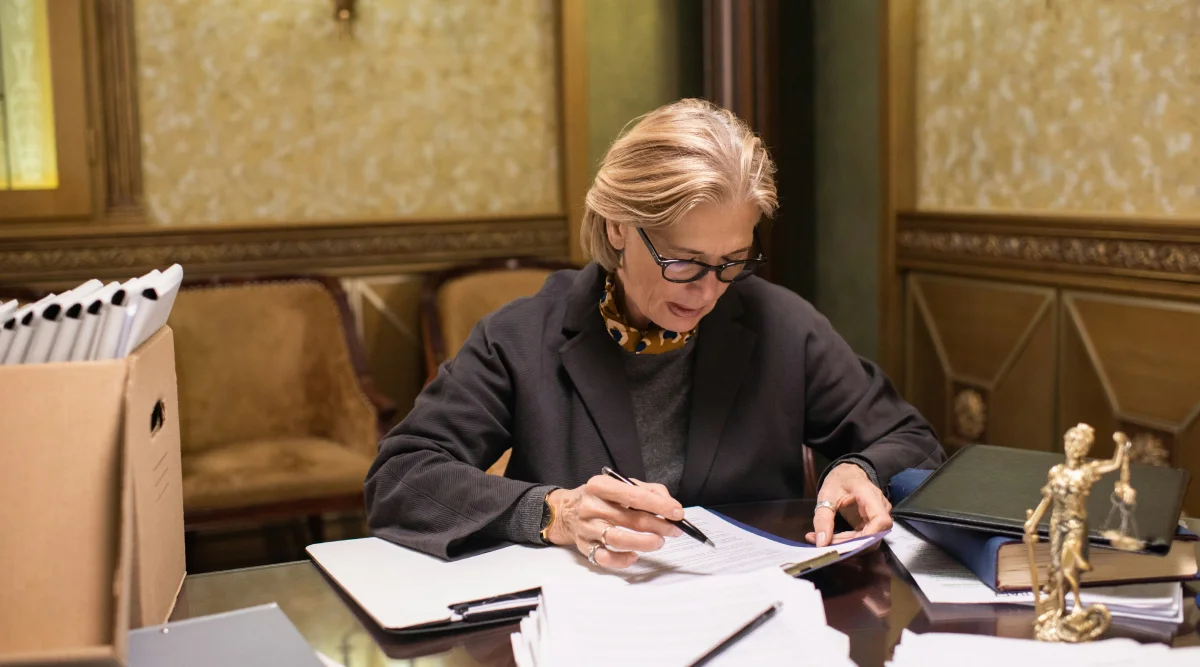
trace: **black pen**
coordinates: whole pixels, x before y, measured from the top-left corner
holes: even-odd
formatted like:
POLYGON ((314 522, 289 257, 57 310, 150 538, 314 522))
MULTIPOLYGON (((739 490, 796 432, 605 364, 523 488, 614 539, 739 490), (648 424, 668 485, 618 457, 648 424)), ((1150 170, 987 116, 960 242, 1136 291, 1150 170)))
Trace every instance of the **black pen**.
MULTIPOLYGON (((701 531, 688 521, 684 519, 678 521, 667 519, 667 521, 677 527, 686 534, 703 543, 715 548, 715 544, 701 531)), ((602 473, 613 478, 630 485, 636 486, 633 482, 606 466, 602 468, 602 473)))
POLYGON ((738 641, 746 636, 774 616, 777 611, 782 607, 782 602, 776 602, 726 639, 692 663, 687 667, 699 667, 709 662, 738 641))

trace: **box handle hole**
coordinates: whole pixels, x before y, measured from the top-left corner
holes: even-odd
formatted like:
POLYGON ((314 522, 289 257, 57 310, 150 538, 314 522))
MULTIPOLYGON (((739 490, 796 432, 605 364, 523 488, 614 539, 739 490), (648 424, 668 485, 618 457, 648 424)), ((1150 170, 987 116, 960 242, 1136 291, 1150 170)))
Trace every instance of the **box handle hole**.
POLYGON ((151 436, 155 435, 160 431, 164 424, 166 415, 166 409, 163 401, 160 399, 155 403, 150 416, 150 428, 151 436))

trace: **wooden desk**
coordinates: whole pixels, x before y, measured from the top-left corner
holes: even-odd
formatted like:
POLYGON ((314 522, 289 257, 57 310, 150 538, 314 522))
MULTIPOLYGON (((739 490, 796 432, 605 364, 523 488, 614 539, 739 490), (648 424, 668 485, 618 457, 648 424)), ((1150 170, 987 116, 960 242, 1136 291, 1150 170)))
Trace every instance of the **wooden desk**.
MULTIPOLYGON (((513 664, 509 640, 514 624, 452 634, 419 641, 395 639, 382 633, 308 561, 289 564, 188 576, 173 616, 174 620, 222 612, 276 601, 315 649, 349 667, 409 665, 458 667, 513 664)), ((1031 638, 1032 608, 978 605, 948 607, 940 604, 925 609, 911 581, 896 568, 886 547, 814 573, 812 580, 824 594, 828 624, 850 636, 852 658, 862 667, 882 666, 905 628, 918 632, 940 631, 1031 638)), ((770 532, 800 541, 810 529, 814 502, 800 500, 718 507, 725 514, 770 532)), ((1185 590, 1185 622, 1179 626, 1151 626, 1143 629, 1115 626, 1108 636, 1126 636, 1142 641, 1170 641, 1176 646, 1200 646, 1200 613, 1194 601, 1200 585, 1192 581, 1185 590)))

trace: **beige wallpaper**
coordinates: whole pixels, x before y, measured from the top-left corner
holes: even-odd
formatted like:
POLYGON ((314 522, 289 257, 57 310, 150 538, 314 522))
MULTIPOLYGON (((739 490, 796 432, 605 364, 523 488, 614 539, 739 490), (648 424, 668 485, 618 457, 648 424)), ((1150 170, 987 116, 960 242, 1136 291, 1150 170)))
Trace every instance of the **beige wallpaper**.
POLYGON ((401 217, 559 211, 560 207, 555 0, 371 0, 358 2, 352 38, 341 38, 330 0, 155 0, 135 3, 146 198, 154 218, 165 224, 227 222, 383 219, 401 217))
POLYGON ((918 137, 919 205, 923 208, 961 208, 1041 210, 1195 216, 1200 212, 1200 0, 920 0, 918 26, 918 137))

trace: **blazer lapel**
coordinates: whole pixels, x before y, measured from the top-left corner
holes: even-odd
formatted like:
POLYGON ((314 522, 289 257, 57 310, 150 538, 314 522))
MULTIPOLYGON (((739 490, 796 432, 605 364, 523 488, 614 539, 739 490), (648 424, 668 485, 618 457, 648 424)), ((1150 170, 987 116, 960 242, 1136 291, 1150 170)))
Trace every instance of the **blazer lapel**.
POLYGON ((607 334, 598 310, 605 275, 600 267, 592 265, 582 270, 569 298, 564 329, 579 332, 559 349, 563 365, 594 423, 618 471, 624 476, 645 479, 645 471, 624 364, 623 351, 607 334))
POLYGON ((725 425, 737 395, 756 342, 755 333, 744 327, 737 319, 741 312, 740 301, 732 288, 722 298, 713 312, 702 321, 696 341, 697 346, 692 391, 687 452, 678 496, 690 503, 698 497, 709 475, 725 425))

